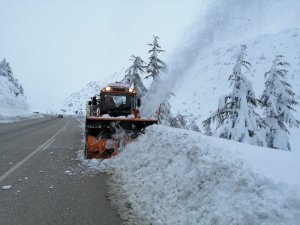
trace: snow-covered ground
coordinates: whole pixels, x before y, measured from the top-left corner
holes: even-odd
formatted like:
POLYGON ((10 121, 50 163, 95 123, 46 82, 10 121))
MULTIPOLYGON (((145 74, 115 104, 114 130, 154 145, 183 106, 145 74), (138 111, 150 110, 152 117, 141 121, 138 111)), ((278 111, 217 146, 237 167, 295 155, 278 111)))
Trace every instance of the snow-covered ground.
POLYGON ((114 158, 102 161, 97 160, 83 161, 89 166, 112 174, 111 191, 116 198, 112 199, 119 209, 124 220, 129 224, 258 224, 299 224, 300 216, 300 178, 299 174, 300 168, 300 156, 298 152, 277 151, 207 136, 196 132, 155 125, 148 128, 145 135, 140 136, 137 141, 126 146, 124 150, 114 158))

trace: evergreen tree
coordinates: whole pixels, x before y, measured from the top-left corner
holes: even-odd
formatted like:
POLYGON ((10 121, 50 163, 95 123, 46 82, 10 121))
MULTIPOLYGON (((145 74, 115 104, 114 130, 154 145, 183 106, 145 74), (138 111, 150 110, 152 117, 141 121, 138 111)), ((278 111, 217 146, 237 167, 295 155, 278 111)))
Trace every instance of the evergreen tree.
POLYGON ((291 150, 288 136, 289 132, 287 126, 292 127, 299 127, 299 122, 293 117, 292 111, 295 111, 294 106, 298 104, 295 100, 295 94, 292 90, 292 86, 284 79, 289 71, 285 68, 290 65, 282 59, 285 58, 281 55, 279 55, 273 60, 273 64, 271 68, 265 75, 267 79, 265 83, 265 88, 262 95, 261 100, 262 106, 264 110, 264 119, 268 126, 268 130, 266 138, 268 147, 278 149, 291 150))
POLYGON ((215 121, 215 130, 212 134, 219 137, 238 141, 256 145, 264 146, 265 142, 263 138, 263 130, 264 124, 262 120, 254 110, 258 106, 258 101, 255 97, 251 83, 244 74, 243 69, 249 70, 251 64, 246 59, 246 46, 242 44, 240 52, 238 55, 236 63, 233 69, 233 72, 228 79, 231 81, 232 91, 229 95, 224 96, 220 98, 217 112, 213 113, 210 117, 203 122, 203 126, 207 133, 211 132, 211 126, 215 121))
POLYGON ((196 123, 196 121, 198 118, 193 116, 193 114, 188 115, 184 115, 178 112, 176 116, 172 118, 170 125, 171 127, 175 127, 178 128, 191 130, 195 131, 200 132, 200 129, 196 123))
POLYGON ((162 72, 167 72, 167 64, 160 59, 158 58, 158 54, 162 52, 164 52, 164 50, 162 50, 160 45, 158 43, 159 36, 154 36, 154 38, 153 43, 147 45, 152 46, 148 53, 151 53, 151 55, 149 58, 149 62, 146 67, 146 70, 148 74, 145 78, 147 78, 152 77, 154 81, 155 80, 159 77, 159 73, 162 72))
POLYGON ((173 120, 171 110, 171 106, 169 102, 169 97, 167 97, 159 106, 156 117, 157 117, 159 123, 164 125, 169 126, 171 125, 171 121, 173 120))
POLYGON ((136 56, 132 55, 130 60, 134 61, 133 62, 133 64, 126 70, 126 74, 124 79, 123 81, 131 86, 132 84, 137 91, 137 96, 140 97, 144 96, 147 91, 147 90, 142 81, 141 78, 140 74, 144 73, 145 63, 139 56, 136 56))
POLYGON ((13 81, 14 80, 12 70, 8 62, 7 63, 5 58, 1 61, 0 66, 0 76, 4 76, 9 78, 8 79, 9 81, 13 81))
MULTIPOLYGON (((164 51, 161 47, 158 42, 159 37, 154 35, 154 39, 152 44, 148 44, 152 48, 147 52, 151 54, 149 58, 149 62, 146 67, 146 71, 148 75, 144 78, 148 78, 152 77, 153 79, 148 92, 151 96, 152 95, 157 92, 158 85, 162 82, 160 77, 159 76, 161 72, 168 72, 167 65, 165 62, 158 58, 158 54, 164 52, 164 51)), ((166 125, 170 125, 172 119, 171 110, 170 112, 171 105, 170 107, 169 99, 172 94, 171 92, 164 100, 163 98, 156 115, 159 120, 159 123, 166 125)))
MULTIPOLYGON (((7 80, 10 81, 11 85, 10 89, 17 97, 21 92, 21 85, 19 83, 18 79, 15 79, 13 75, 12 69, 9 64, 6 60, 5 57, 0 63, 0 76, 8 77, 7 78, 7 80)), ((22 86, 23 95, 24 93, 23 87, 22 86)))
POLYGON ((5 58, 0 62, 0 76, 7 76, 6 69, 6 63, 7 65, 5 58))
POLYGON ((22 85, 20 85, 20 91, 21 95, 25 96, 24 95, 24 90, 22 85))

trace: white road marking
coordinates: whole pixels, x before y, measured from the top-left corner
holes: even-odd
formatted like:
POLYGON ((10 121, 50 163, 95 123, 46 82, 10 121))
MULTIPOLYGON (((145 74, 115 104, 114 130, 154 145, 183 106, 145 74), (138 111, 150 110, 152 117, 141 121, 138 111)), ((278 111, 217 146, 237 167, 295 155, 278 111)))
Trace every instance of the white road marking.
POLYGON ((16 166, 14 166, 7 171, 2 175, 0 177, 0 182, 1 182, 12 173, 16 170, 27 161, 34 155, 39 151, 47 149, 52 142, 53 144, 53 140, 54 142, 56 136, 64 130, 69 123, 69 120, 61 129, 44 143, 41 145, 35 150, 19 162, 14 165, 16 166))

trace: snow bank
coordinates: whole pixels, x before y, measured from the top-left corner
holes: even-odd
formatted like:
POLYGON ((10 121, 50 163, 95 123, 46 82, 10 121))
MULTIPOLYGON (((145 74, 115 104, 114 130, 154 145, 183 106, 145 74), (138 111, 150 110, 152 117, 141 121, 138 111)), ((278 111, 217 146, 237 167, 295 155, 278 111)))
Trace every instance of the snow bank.
MULTIPOLYGON (((119 154, 114 158, 102 161, 92 160, 88 166, 100 168, 112 173, 111 192, 119 198, 112 199, 119 209, 124 220, 129 224, 212 224, 216 225, 233 224, 299 224, 300 214, 300 202, 299 189, 288 184, 275 182, 261 174, 255 173, 246 162, 236 157, 237 149, 229 150, 233 146, 238 146, 236 142, 232 142, 215 138, 207 137, 195 132, 155 125, 148 128, 146 134, 139 137, 137 141, 129 145, 119 154), (225 148, 220 147, 226 142, 225 148)), ((266 152, 265 159, 273 153, 264 148, 249 146, 266 152)))
POLYGON ((293 151, 288 151, 278 150, 249 145, 228 140, 216 138, 217 137, 208 137, 204 136, 203 139, 207 142, 215 143, 216 146, 222 146, 222 150, 224 149, 228 149, 238 158, 246 161, 256 173, 259 173, 278 182, 282 182, 287 183, 290 185, 296 185, 300 190, 300 149, 296 149, 293 151))
POLYGON ((1 116, 0 114, 0 123, 10 123, 22 121, 27 120, 41 118, 45 116, 44 114, 31 114, 33 113, 29 114, 29 113, 27 114, 20 115, 14 116, 1 116))

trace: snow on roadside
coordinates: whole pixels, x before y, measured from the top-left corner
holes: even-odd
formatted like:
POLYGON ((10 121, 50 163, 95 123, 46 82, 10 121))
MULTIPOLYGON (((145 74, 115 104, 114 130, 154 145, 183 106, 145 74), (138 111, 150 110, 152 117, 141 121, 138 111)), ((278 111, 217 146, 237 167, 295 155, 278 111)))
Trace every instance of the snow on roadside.
MULTIPOLYGON (((222 140, 209 138, 195 132, 170 128, 156 125, 148 128, 146 134, 139 137, 137 141, 128 145, 122 152, 112 159, 102 161, 96 160, 90 161, 89 166, 112 174, 110 185, 112 196, 118 196, 112 199, 119 209, 122 217, 129 224, 233 224, 298 224, 300 217, 300 202, 299 189, 286 183, 280 183, 261 174, 255 173, 247 163, 234 155, 237 151, 229 149, 231 145, 222 147, 222 140)), ((263 151, 268 149, 259 149, 263 151)), ((272 151, 267 153, 271 155, 272 151)), ((232 146, 236 145, 235 141, 232 146)))
POLYGON ((12 187, 12 185, 5 185, 4 187, 3 185, 1 189, 4 190, 10 190, 12 187))
POLYGON ((17 122, 25 120, 35 119, 44 117, 44 115, 42 114, 35 114, 29 113, 27 114, 15 116, 6 116, 0 115, 0 123, 10 123, 17 122))
POLYGON ((214 137, 210 137, 204 136, 205 142, 218 143, 218 145, 222 146, 222 149, 229 149, 237 157, 243 160, 247 161, 247 163, 251 165, 252 169, 257 173, 259 173, 278 182, 282 182, 287 183, 290 185, 296 185, 300 190, 300 149, 296 148, 291 151, 286 151, 260 147, 258 146, 249 145, 233 141, 218 138, 214 137))

